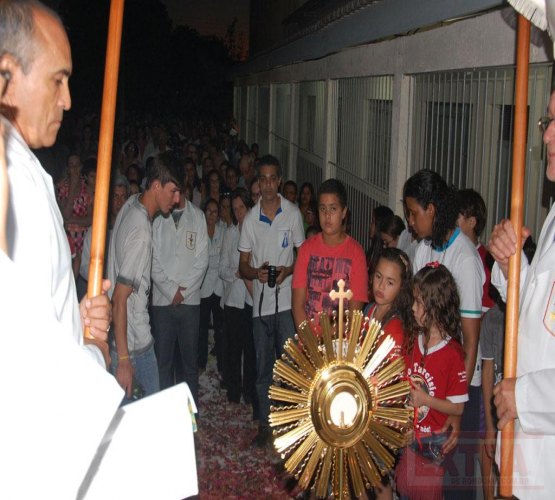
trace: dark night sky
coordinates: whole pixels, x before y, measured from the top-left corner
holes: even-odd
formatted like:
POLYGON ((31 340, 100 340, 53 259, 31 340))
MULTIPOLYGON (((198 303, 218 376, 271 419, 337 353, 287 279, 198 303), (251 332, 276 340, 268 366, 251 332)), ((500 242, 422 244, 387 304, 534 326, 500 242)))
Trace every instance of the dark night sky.
POLYGON ((249 0, 161 0, 167 7, 168 13, 174 24, 174 26, 182 24, 190 26, 197 30, 202 35, 215 35, 223 37, 225 34, 226 28, 232 21, 234 17, 238 17, 237 33, 243 32, 248 38, 249 8, 249 0))
MULTIPOLYGON (((122 44, 123 57, 120 63, 120 102, 125 103, 125 110, 133 110, 138 113, 176 111, 198 118, 226 115, 231 101, 231 87, 226 75, 232 62, 247 59, 248 48, 249 0, 129 0, 125 2, 126 15, 122 44), (238 20, 231 45, 227 44, 226 31, 235 18, 238 20), (174 29, 184 25, 193 28, 201 37, 184 30, 174 29), (194 73, 180 63, 188 59, 195 68, 194 73), (149 61, 149 71, 145 74, 143 66, 145 60, 149 61), (223 41, 212 40, 213 35, 223 41)), ((102 79, 104 73, 106 28, 110 0, 87 2, 80 0, 43 0, 62 13, 69 33, 74 61, 72 84, 74 109, 80 112, 94 112, 101 99, 102 79)))
MULTIPOLYGON (((249 6, 250 0, 160 0, 166 6, 169 16, 172 19, 174 26, 181 25, 187 25, 192 27, 198 31, 200 35, 216 35, 222 37, 225 35, 226 28, 232 21, 234 17, 238 18, 237 33, 243 32, 248 40, 249 26, 249 6)), ((60 4, 60 0, 42 0, 47 4, 55 8, 60 4)))

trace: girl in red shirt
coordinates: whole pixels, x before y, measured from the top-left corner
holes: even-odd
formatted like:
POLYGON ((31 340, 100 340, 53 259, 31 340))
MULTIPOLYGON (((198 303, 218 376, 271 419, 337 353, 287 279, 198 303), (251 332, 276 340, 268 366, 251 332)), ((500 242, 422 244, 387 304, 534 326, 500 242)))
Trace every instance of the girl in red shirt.
MULTIPOLYGON (((442 446, 448 436, 442 431, 449 415, 461 415, 468 397, 467 382, 464 361, 464 352, 461 345, 461 322, 459 308, 459 298, 454 278, 444 265, 433 263, 423 268, 414 276, 412 289, 414 300, 412 308, 414 319, 414 326, 408 330, 405 359, 407 375, 411 383, 410 399, 415 410, 415 439, 410 446, 413 452, 437 464, 441 463, 443 459, 442 446)), ((397 469, 397 475, 404 478, 403 482, 410 490, 409 498, 420 498, 419 489, 424 486, 428 489, 425 498, 436 497, 430 493, 429 478, 423 478, 417 474, 411 477, 410 470, 400 470, 411 461, 401 459, 397 469)), ((443 474, 443 469, 436 469, 434 475, 443 474)), ((441 480, 436 486, 441 490, 441 480)), ((443 494, 439 490, 437 498, 443 494)))
MULTIPOLYGON (((405 326, 412 324, 412 316, 411 312, 412 300, 411 280, 412 276, 412 269, 409 258, 402 250, 395 248, 383 248, 372 277, 371 290, 375 301, 368 304, 364 311, 364 315, 381 323, 383 332, 394 340, 395 346, 391 352, 392 359, 402 355, 401 349, 405 342, 405 326)), ((374 492, 378 500, 392 498, 392 490, 389 476, 384 476, 382 483, 374 492)))
POLYGON ((370 318, 374 318, 382 324, 382 328, 385 334, 389 334, 395 342, 394 355, 401 356, 401 349, 405 342, 405 326, 411 323, 412 292, 410 282, 412 275, 412 270, 409 258, 402 250, 395 248, 385 248, 380 256, 372 278, 372 290, 375 301, 366 307, 364 314, 370 318))

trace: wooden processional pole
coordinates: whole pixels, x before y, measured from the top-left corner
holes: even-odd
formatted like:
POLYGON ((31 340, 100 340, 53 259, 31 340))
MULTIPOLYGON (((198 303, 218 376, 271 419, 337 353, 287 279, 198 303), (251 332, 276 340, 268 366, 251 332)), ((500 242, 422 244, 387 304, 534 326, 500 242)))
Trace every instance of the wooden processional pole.
MULTIPOLYGON (((93 214, 91 248, 91 256, 88 280, 88 297, 98 296, 102 290, 102 285, 104 258, 107 227, 107 218, 109 199, 115 114, 119 67, 124 6, 124 0, 111 0, 108 33, 100 129, 97 172, 93 214)), ((85 331, 85 336, 90 338, 88 327, 85 331)))
MULTIPOLYGON (((521 255, 519 242, 522 236, 523 218, 524 178, 526 151, 528 100, 528 85, 530 41, 530 22, 520 14, 518 17, 515 94, 515 112, 513 142, 513 154, 510 219, 516 234, 517 252, 509 259, 509 269, 505 327, 504 372, 504 378, 516 378, 518 323, 519 317, 519 295, 521 255)), ((501 454, 500 487, 499 492, 502 497, 512 497, 513 473, 514 426, 514 421, 510 421, 503 429, 501 433, 501 454)))

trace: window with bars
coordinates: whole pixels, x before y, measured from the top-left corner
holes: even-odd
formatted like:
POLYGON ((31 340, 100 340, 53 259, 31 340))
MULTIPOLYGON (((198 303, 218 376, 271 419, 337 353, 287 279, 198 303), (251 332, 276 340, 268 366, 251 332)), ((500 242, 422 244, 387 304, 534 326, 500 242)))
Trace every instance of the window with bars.
POLYGON ((325 81, 311 81, 309 82, 300 82, 299 88, 298 141, 299 148, 308 154, 307 158, 316 163, 321 162, 324 156, 324 125, 327 118, 324 103, 325 81))
POLYGON ((299 185, 305 182, 310 182, 313 186, 316 192, 323 180, 323 174, 321 166, 312 162, 303 155, 301 153, 297 158, 297 181, 299 185))
POLYGON ((257 129, 256 140, 258 143, 261 154, 267 154, 269 151, 269 135, 270 91, 269 86, 260 86, 258 89, 258 99, 257 122, 257 129))
POLYGON ((278 158, 284 170, 284 175, 289 176, 289 165, 288 165, 290 149, 291 121, 291 84, 276 84, 272 86, 273 112, 273 122, 270 128, 270 132, 272 153, 278 158))
POLYGON ((274 106, 274 122, 272 128, 272 133, 283 139, 289 140, 290 131, 291 101, 291 84, 279 84, 274 86, 275 97, 274 106))
POLYGON ((239 111, 240 109, 239 116, 235 117, 238 122, 240 129, 240 137, 244 138, 247 131, 247 115, 248 93, 248 87, 244 86, 240 88, 240 102, 239 111))
POLYGON ((429 139, 429 147, 426 151, 427 155, 425 162, 429 168, 440 173, 446 178, 457 171, 457 178, 467 179, 468 144, 470 111, 470 103, 430 102, 427 109, 426 135, 429 139))
MULTIPOLYGON (((333 173, 347 185, 353 214, 353 233, 363 244, 366 237, 368 207, 388 203, 391 189, 390 182, 392 140, 397 133, 392 122, 393 102, 401 97, 393 94, 393 77, 388 75, 339 79, 333 81, 327 102, 324 98, 326 82, 320 81, 300 82, 296 94, 297 103, 291 104, 291 83, 270 85, 274 123, 268 123, 273 151, 285 166, 292 147, 296 149, 296 181, 309 180, 318 186, 323 176, 326 139, 324 125, 331 118, 336 128, 329 138, 327 159, 333 173), (291 138, 291 108, 298 109, 297 138, 291 138)), ((441 174, 448 183, 461 187, 474 188, 482 194, 488 209, 488 220, 482 240, 486 241, 494 223, 509 215, 511 182, 514 86, 514 67, 496 67, 418 74, 410 78, 409 144, 398 145, 400 149, 406 147, 410 173, 429 167, 441 174)), ((551 68, 549 64, 530 65, 528 128, 525 186, 525 223, 537 238, 547 211, 555 198, 555 184, 545 182, 545 151, 536 120, 545 113, 550 94, 551 68)), ((252 142, 260 141, 258 125, 259 86, 244 85, 236 95, 240 100, 235 109, 240 109, 241 136, 252 142)))
POLYGON ((383 190, 389 190, 389 180, 391 149, 392 105, 392 100, 376 99, 369 99, 367 102, 367 125, 365 145, 366 152, 365 157, 365 179, 370 183, 383 190))
POLYGON ((302 98, 300 107, 301 125, 299 133, 300 133, 300 145, 307 151, 313 153, 315 150, 316 117, 316 95, 307 95, 302 98))
MULTIPOLYGON (((461 188, 472 188, 480 192, 486 203, 488 214, 488 221, 481 240, 486 241, 494 224, 501 219, 509 216, 510 204, 513 134, 514 67, 502 67, 432 73, 415 75, 412 82, 412 106, 410 158, 412 174, 422 168, 430 168, 444 177, 447 182, 461 188)), ((537 120, 543 113, 549 98, 551 71, 548 64, 530 66, 527 154, 526 161, 525 191, 528 195, 525 200, 525 222, 537 237, 549 204, 542 202, 542 195, 551 190, 551 186, 544 182, 544 163, 542 157, 542 139, 537 126, 537 120)))
POLYGON ((254 85, 247 86, 248 103, 247 107, 246 128, 244 138, 249 143, 255 142, 257 136, 256 123, 257 111, 258 97, 257 99, 258 91, 258 87, 254 85))
POLYGON ((377 201, 381 203, 387 202, 391 156, 393 85, 393 75, 349 78, 337 80, 337 112, 336 139, 337 143, 335 164, 339 168, 366 182, 382 194, 377 201))

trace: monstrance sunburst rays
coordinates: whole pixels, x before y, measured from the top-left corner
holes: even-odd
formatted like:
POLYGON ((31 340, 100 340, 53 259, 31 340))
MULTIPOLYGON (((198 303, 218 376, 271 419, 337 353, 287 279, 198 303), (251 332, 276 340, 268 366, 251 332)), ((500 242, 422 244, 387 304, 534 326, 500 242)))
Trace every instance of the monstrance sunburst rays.
POLYGON ((390 352, 394 344, 390 336, 385 336, 378 321, 366 319, 358 310, 347 315, 347 322, 344 328, 343 300, 351 295, 351 291, 344 291, 344 281, 338 282, 339 292, 331 291, 330 297, 339 299, 339 315, 332 322, 327 314, 320 314, 321 336, 315 336, 308 321, 302 324, 296 337, 285 342, 283 358, 276 361, 274 368, 274 385, 270 387, 269 396, 276 403, 271 407, 270 424, 274 429, 274 446, 285 460, 285 469, 297 477, 301 488, 313 487, 317 497, 325 497, 331 493, 334 497, 347 498, 352 494, 360 498, 366 489, 380 484, 382 475, 386 474, 394 465, 396 451, 404 445, 406 432, 412 425, 413 410, 405 404, 410 388, 408 381, 402 379, 404 364, 402 357, 391 361, 390 352))

